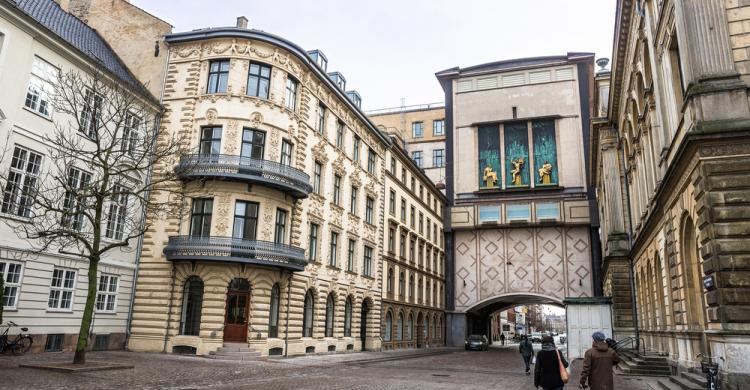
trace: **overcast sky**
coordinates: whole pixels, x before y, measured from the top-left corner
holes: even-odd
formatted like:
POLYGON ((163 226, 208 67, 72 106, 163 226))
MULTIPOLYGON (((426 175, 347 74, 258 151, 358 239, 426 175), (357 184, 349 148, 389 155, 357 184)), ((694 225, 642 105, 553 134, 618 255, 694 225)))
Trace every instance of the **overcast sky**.
POLYGON ((339 71, 347 78, 347 90, 356 89, 363 97, 363 109, 373 109, 399 106, 403 97, 407 105, 443 101, 443 93, 434 75, 438 71, 456 66, 464 67, 493 61, 533 56, 559 55, 574 51, 595 52, 597 57, 611 57, 615 8, 615 0, 393 0, 368 1, 338 0, 275 0, 267 1, 245 0, 131 0, 135 4, 172 24, 176 32, 208 27, 235 26, 236 16, 247 16, 250 27, 279 35, 308 50, 321 49, 329 59, 328 71, 339 71))

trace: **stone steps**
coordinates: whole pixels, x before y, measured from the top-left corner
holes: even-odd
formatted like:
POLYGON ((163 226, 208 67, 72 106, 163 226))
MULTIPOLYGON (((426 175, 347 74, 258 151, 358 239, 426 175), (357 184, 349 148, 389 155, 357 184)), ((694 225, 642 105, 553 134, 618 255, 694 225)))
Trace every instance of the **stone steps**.
POLYGON ((702 390, 707 388, 707 381, 702 375, 688 372, 683 372, 676 376, 671 376, 667 378, 658 379, 656 382, 648 384, 655 390, 702 390))
POLYGON ((208 352, 210 354, 204 357, 217 360, 249 361, 255 361, 261 359, 261 353, 243 344, 234 345, 230 344, 226 344, 215 351, 208 352))
POLYGON ((619 354, 621 358, 621 362, 617 366, 621 373, 625 375, 665 376, 669 376, 671 374, 671 370, 667 362, 665 357, 660 356, 653 354, 638 354, 631 351, 621 351, 619 354))

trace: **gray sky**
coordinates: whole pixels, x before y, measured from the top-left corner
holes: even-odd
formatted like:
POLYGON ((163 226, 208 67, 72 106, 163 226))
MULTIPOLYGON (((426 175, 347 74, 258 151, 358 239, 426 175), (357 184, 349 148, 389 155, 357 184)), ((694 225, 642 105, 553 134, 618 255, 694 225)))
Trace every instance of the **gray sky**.
POLYGON ((135 4, 172 24, 177 32, 207 27, 234 26, 236 17, 244 14, 250 21, 248 26, 282 36, 308 50, 321 49, 329 59, 328 71, 340 71, 347 78, 347 89, 356 89, 363 97, 363 108, 372 109, 398 106, 404 97, 407 105, 442 101, 444 96, 433 73, 454 66, 464 67, 493 61, 533 56, 558 55, 574 51, 595 52, 597 57, 611 57, 616 0, 382 0, 378 1, 332 0, 273 0, 269 1, 237 0, 131 0, 135 4))

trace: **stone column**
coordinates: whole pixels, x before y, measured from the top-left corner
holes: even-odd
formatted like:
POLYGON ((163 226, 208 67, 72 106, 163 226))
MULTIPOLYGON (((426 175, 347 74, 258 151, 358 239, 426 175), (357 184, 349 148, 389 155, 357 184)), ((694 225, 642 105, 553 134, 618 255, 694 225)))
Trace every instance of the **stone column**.
POLYGON ((736 75, 729 36, 727 19, 723 0, 675 0, 675 11, 681 60, 685 85, 711 78, 723 77, 736 75))

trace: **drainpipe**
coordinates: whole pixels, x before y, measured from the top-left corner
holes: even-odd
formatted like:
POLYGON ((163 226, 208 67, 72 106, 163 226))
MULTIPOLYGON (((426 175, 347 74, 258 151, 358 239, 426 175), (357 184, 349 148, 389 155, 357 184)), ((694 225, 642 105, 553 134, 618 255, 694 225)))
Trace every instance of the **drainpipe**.
MULTIPOLYGON (((633 321, 636 341, 636 351, 640 351, 640 336, 637 312, 636 289, 634 278, 634 260, 632 256, 633 235, 632 230, 632 214, 630 198, 630 190, 627 176, 627 172, 624 181, 625 185, 627 212, 628 210, 628 222, 627 233, 629 249, 629 282, 631 290, 632 310, 633 321)), ((620 148, 622 161, 623 165, 627 156, 624 155, 624 149, 620 148)))
POLYGON ((286 315, 285 324, 284 353, 284 357, 288 357, 288 343, 289 319, 290 301, 290 297, 292 278, 292 273, 287 270, 288 275, 287 290, 286 315))
MULTIPOLYGON (((126 325, 126 331, 125 348, 126 350, 131 334, 131 330, 132 320, 134 301, 140 266, 141 255, 143 244, 143 234, 139 236, 136 248, 136 254, 134 275, 131 289, 130 300, 126 325)), ((164 74, 162 82, 161 94, 159 102, 163 102, 164 94, 164 86, 166 82, 170 51, 168 47, 166 55, 167 59, 164 64, 164 74)), ((160 123, 161 116, 155 117, 154 129, 154 137, 151 146, 153 148, 155 144, 160 123)), ((141 229, 145 223, 147 217, 145 207, 141 214, 141 229)), ((152 169, 148 170, 146 179, 149 184, 152 177, 152 169)), ((147 202, 150 198, 150 190, 144 195, 147 202)), ((148 166, 152 167, 153 161, 153 155, 148 166)))

